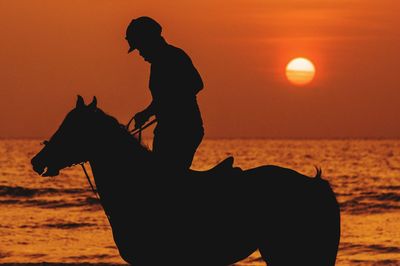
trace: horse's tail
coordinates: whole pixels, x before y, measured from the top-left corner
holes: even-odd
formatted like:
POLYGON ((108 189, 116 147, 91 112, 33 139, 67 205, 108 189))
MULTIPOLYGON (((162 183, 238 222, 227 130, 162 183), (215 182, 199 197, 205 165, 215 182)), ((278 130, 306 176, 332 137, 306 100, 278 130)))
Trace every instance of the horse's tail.
POLYGON ((331 186, 327 180, 322 179, 322 169, 316 167, 317 172, 315 177, 318 185, 315 191, 315 199, 316 200, 314 207, 316 212, 313 218, 319 222, 313 226, 316 233, 316 239, 320 252, 314 256, 315 260, 320 262, 315 265, 335 265, 340 239, 340 208, 333 190, 331 186))
POLYGON ((322 177, 322 169, 320 167, 316 166, 314 166, 316 170, 316 173, 315 178, 317 179, 321 179, 322 177))

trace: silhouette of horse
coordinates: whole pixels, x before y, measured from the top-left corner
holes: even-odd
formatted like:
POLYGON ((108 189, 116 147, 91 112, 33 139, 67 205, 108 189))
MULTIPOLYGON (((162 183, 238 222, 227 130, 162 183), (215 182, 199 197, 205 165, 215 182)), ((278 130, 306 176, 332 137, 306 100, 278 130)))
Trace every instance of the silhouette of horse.
MULTIPOLYGON (((90 163, 102 205, 109 219, 114 239, 122 258, 128 263, 139 266, 156 265, 229 265, 245 258, 258 249, 269 266, 291 265, 324 266, 334 265, 340 237, 340 212, 335 196, 328 182, 322 179, 319 170, 315 178, 310 178, 290 169, 269 165, 241 171, 231 167, 232 157, 210 171, 177 173, 156 159, 148 149, 144 147, 116 119, 99 110, 95 97, 90 105, 86 105, 79 95, 75 108, 69 112, 60 127, 42 149, 32 160, 33 169, 42 176, 56 176, 61 169, 87 161, 90 163)), ((176 140, 170 141, 179 141, 179 131, 176 140)))

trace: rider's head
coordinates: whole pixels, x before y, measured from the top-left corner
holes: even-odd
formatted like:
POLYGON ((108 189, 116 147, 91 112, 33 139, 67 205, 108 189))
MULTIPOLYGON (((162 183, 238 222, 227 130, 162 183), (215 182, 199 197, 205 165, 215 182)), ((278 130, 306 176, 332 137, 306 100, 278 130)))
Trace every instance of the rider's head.
POLYGON ((132 20, 128 26, 126 32, 126 39, 128 42, 130 47, 128 53, 132 52, 133 50, 138 49, 139 53, 145 60, 150 62, 155 55, 155 51, 159 45, 160 41, 162 40, 161 33, 162 29, 161 25, 151 18, 143 16, 132 20))

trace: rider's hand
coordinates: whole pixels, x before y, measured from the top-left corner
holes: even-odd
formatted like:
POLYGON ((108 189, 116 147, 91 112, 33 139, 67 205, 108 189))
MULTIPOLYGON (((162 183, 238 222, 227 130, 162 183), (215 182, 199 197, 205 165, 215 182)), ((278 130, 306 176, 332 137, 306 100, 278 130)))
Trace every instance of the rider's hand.
POLYGON ((135 129, 142 127, 146 122, 149 118, 149 115, 148 117, 147 112, 143 111, 141 112, 136 113, 134 117, 135 123, 135 129))

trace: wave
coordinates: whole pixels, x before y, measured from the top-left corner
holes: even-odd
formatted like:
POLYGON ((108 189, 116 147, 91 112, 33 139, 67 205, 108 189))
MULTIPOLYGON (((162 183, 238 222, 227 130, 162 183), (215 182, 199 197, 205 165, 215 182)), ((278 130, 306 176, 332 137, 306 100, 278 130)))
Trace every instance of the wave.
POLYGON ((59 208, 80 207, 84 206, 95 207, 101 204, 97 198, 87 195, 92 193, 90 190, 77 188, 65 189, 43 188, 29 188, 18 186, 8 186, 0 185, 0 205, 21 205, 29 207, 52 208, 59 208))
POLYGON ((36 224, 32 225, 23 225, 18 228, 32 228, 34 229, 39 228, 58 229, 75 229, 83 227, 90 227, 97 226, 96 224, 90 223, 76 223, 71 222, 67 223, 51 223, 40 225, 36 224))
POLYGON ((94 255, 88 256, 90 255, 73 256, 68 257, 66 258, 80 261, 78 260, 95 260, 106 259, 117 258, 117 256, 113 255, 104 254, 100 254, 98 255, 94 255))
POLYGON ((371 252, 383 254, 389 253, 393 253, 397 254, 400 253, 400 249, 399 247, 389 246, 377 245, 379 244, 366 245, 347 243, 341 243, 340 245, 340 249, 344 251, 354 250, 356 252, 364 251, 365 252, 371 252))
POLYGON ((41 195, 49 195, 70 194, 78 194, 88 192, 88 190, 86 189, 62 189, 46 188, 42 189, 32 188, 28 188, 17 186, 6 186, 0 185, 0 196, 24 197, 31 197, 41 195))
POLYGON ((400 210, 400 206, 398 205, 387 204, 371 203, 359 202, 356 200, 351 200, 340 203, 340 207, 341 211, 348 212, 352 214, 375 214, 390 211, 396 211, 400 210))
POLYGON ((400 202, 400 195, 396 193, 383 193, 379 195, 377 195, 374 197, 376 200, 383 201, 391 201, 400 202))
POLYGON ((82 207, 88 206, 89 207, 99 207, 100 203, 97 198, 89 197, 84 198, 79 198, 72 201, 70 200, 59 200, 37 199, 8 199, 0 200, 0 205, 22 205, 28 207, 38 207, 48 209, 59 208, 82 207))
POLYGON ((378 186, 378 189, 389 190, 400 190, 400 186, 378 186))
POLYGON ((354 196, 347 200, 340 202, 340 207, 342 211, 346 211, 354 214, 377 213, 394 210, 400 210, 400 194, 394 192, 378 193, 371 191, 363 192, 357 196, 354 196))

